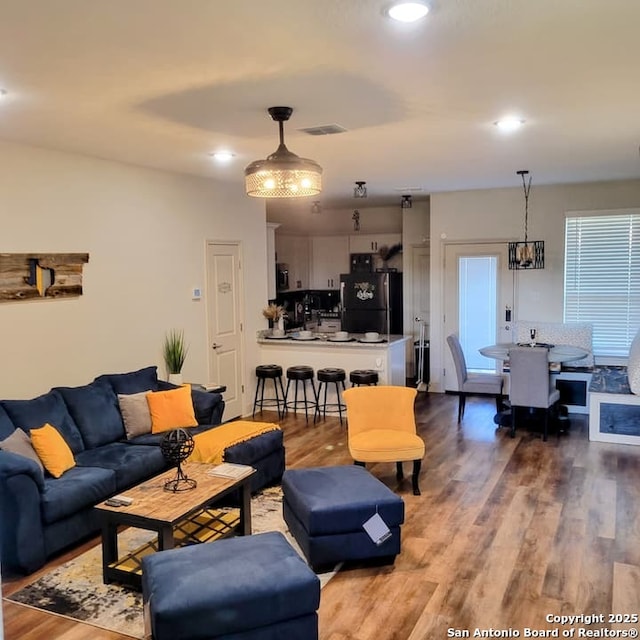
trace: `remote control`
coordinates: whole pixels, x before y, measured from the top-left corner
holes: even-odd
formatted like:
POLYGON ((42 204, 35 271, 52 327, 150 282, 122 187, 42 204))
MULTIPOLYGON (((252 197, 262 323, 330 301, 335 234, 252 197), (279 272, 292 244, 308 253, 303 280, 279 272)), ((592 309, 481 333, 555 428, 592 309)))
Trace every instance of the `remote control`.
POLYGON ((104 502, 109 506, 119 507, 122 506, 128 506, 133 503, 133 499, 122 495, 113 496, 104 502))

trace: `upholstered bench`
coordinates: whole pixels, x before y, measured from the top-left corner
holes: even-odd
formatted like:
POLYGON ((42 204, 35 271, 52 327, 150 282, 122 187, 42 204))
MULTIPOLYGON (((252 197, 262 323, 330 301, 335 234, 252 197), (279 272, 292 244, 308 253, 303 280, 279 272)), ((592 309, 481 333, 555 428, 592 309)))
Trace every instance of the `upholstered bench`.
POLYGON ((316 569, 347 560, 361 560, 377 558, 386 562, 393 562, 401 547, 400 526, 404 520, 404 501, 362 467, 354 465, 286 470, 282 478, 283 506, 284 519, 304 553, 310 565, 316 569), (363 524, 377 512, 393 534, 381 544, 375 544, 363 528, 363 524))
POLYGON ((293 640, 313 640, 318 638, 317 611, 320 599, 320 584, 318 579, 279 531, 233 538, 155 553, 144 557, 142 581, 146 631, 155 640, 258 640, 266 638, 285 638, 293 640))
POLYGON ((278 424, 239 420, 227 423, 203 433, 194 436, 195 448, 189 460, 218 464, 226 462, 249 465, 255 468, 257 472, 252 478, 251 483, 252 492, 280 481, 285 468, 285 452, 282 432, 278 424))

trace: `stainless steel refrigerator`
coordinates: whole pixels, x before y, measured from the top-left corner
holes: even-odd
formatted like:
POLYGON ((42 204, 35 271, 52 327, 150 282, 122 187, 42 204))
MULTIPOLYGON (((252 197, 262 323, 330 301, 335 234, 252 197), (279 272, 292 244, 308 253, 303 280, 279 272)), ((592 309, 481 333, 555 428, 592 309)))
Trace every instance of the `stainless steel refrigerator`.
POLYGON ((352 333, 362 333, 375 330, 381 334, 396 334, 401 335, 403 331, 403 314, 402 273, 396 272, 377 272, 373 273, 362 273, 340 274, 341 284, 342 330, 352 333))

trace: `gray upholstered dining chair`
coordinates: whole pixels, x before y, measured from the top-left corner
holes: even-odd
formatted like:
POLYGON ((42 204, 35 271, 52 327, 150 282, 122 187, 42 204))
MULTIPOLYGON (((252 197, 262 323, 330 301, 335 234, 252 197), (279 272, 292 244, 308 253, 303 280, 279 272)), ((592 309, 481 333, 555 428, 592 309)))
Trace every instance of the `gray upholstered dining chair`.
POLYGON ((503 398, 503 387, 504 381, 502 375, 498 374, 484 373, 471 373, 467 371, 465 356, 458 338, 455 334, 451 334, 447 338, 455 366, 458 383, 459 398, 458 411, 458 423, 460 423, 464 415, 467 394, 485 394, 495 396, 497 413, 501 411, 503 398))
POLYGON ((511 436, 515 437, 517 409, 523 407, 545 409, 543 440, 547 440, 550 409, 559 402, 559 391, 552 387, 551 378, 549 372, 548 351, 547 347, 513 347, 509 350, 510 370, 511 432, 511 436))

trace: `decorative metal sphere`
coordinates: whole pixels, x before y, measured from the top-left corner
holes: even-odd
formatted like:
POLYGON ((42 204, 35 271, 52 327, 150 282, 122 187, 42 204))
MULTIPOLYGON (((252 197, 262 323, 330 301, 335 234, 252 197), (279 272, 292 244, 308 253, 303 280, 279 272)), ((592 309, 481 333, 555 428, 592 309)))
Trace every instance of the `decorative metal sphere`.
POLYGON ((191 435, 181 427, 170 431, 163 437, 160 445, 161 451, 164 457, 169 463, 178 464, 190 456, 194 448, 194 441, 191 435))

